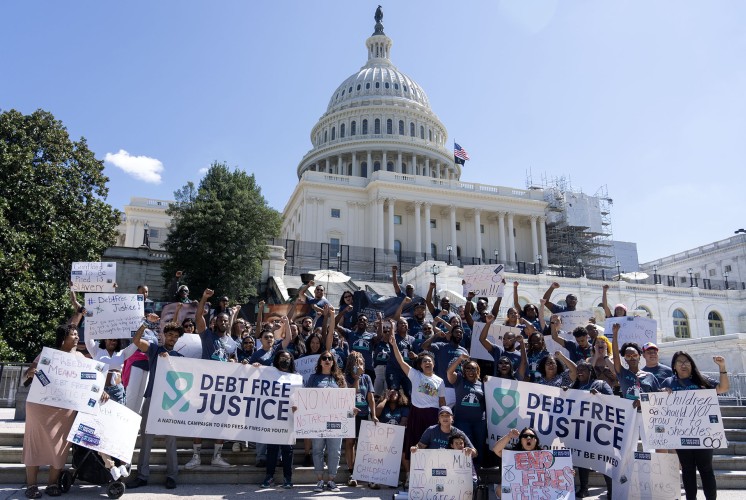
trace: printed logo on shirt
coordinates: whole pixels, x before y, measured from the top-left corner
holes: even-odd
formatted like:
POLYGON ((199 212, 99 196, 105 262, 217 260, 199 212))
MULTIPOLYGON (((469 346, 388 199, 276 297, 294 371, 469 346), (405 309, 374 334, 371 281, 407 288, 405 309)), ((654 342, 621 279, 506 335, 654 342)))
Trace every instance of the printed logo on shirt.
POLYGON ((475 407, 479 407, 480 405, 479 400, 476 394, 472 393, 469 393, 462 399, 461 404, 463 406, 475 407))
MULTIPOLYGON (((166 381, 174 392, 173 398, 166 392, 163 393, 162 404, 162 410, 169 410, 178 403, 181 398, 190 390, 193 384, 194 378, 193 373, 184 372, 168 371, 166 374, 166 381)), ((182 412, 186 412, 190 406, 188 401, 177 411, 182 412)))
POLYGON ((363 350, 367 351, 370 350, 369 343, 369 341, 365 339, 362 338, 357 340, 353 343, 353 349, 358 350, 363 350))

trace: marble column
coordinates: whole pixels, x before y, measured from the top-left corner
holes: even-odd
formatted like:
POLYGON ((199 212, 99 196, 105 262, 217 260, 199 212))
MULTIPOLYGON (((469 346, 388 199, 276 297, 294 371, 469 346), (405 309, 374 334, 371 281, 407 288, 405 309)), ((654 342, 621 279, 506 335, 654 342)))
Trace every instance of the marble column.
POLYGON ((387 249, 393 252, 394 248, 394 215, 395 198, 388 198, 387 204, 388 206, 388 236, 387 249))
POLYGON ((376 224, 377 231, 376 248, 384 249, 384 198, 378 198, 376 201, 376 212, 377 226, 376 224))
POLYGON ((359 177, 360 175, 360 171, 356 156, 356 152, 352 152, 352 176, 359 177))
POLYGON ((475 251, 475 257, 481 260, 482 254, 482 245, 481 222, 481 209, 474 209, 475 231, 476 236, 475 241, 476 248, 475 251))
POLYGON ((457 242, 456 219, 456 205, 449 205, 450 227, 451 233, 450 244, 453 249, 453 257, 457 256, 457 242))
POLYGON ((425 247, 424 251, 427 253, 428 257, 432 257, 431 249, 432 245, 431 222, 430 224, 431 216, 431 208, 432 204, 426 201, 424 204, 425 209, 424 213, 425 223, 425 247))
MULTIPOLYGON (((415 253, 417 254, 416 258, 418 259, 421 255, 422 251, 421 216, 421 209, 422 201, 414 201, 415 237, 415 253)), ((415 261, 418 262, 418 260, 415 261)))
POLYGON ((548 254, 546 236, 546 217, 541 216, 539 219, 539 227, 541 248, 542 262, 548 264, 549 260, 547 259, 549 258, 548 254))
POLYGON ((372 177, 373 170, 372 153, 369 149, 369 151, 367 151, 367 171, 366 173, 368 178, 372 177))
POLYGON ((498 238, 499 248, 499 259, 505 262, 510 261, 506 248, 506 240, 505 217, 505 212, 498 212, 498 232, 499 240, 498 238))
POLYGON ((532 250, 532 255, 530 261, 533 262, 537 262, 537 257, 539 254, 539 247, 537 231, 537 216, 531 214, 530 219, 531 232, 532 250))
POLYGON ((509 255, 509 259, 506 260, 509 262, 516 262, 515 249, 514 223, 514 213, 508 213, 508 233, 509 255))

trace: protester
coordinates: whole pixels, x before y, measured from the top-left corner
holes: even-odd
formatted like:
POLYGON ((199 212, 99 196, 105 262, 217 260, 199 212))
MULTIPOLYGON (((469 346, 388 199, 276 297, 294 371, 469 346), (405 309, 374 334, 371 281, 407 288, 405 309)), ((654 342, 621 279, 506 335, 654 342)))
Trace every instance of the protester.
MULTIPOLYGON (((678 351, 673 354, 671 364, 674 374, 663 381, 661 388, 667 391, 714 389, 719 394, 727 393, 729 389, 729 381, 724 357, 718 355, 713 357, 713 361, 719 367, 719 379, 717 383, 701 374, 692 357, 684 351, 678 351)), ((714 449, 676 449, 682 471, 682 479, 687 500, 697 500, 697 487, 696 472, 699 472, 706 500, 715 500, 717 495, 717 486, 712 464, 714 449)))
MULTIPOLYGON (((375 423, 379 422, 374 412, 376 405, 374 399, 375 389, 374 391, 373 383, 368 375, 364 373, 364 367, 365 363, 361 354, 357 352, 353 352, 349 355, 345 369, 345 380, 348 387, 355 389, 355 407, 357 410, 355 417, 355 438, 349 438, 345 439, 345 456, 348 469, 351 474, 354 469, 356 454, 357 439, 362 421, 369 418, 375 423)), ((348 486, 357 486, 357 481, 351 478, 348 482, 348 486)))
MULTIPOLYGON (((394 320, 395 328, 394 339, 401 353, 403 358, 410 366, 416 357, 414 350, 415 340, 413 336, 409 335, 409 322, 400 317, 394 320)), ((411 385, 409 380, 399 366, 395 358, 389 354, 385 369, 385 374, 386 384, 389 389, 396 389, 403 388, 407 395, 411 394, 411 385)), ((404 297, 402 304, 411 302, 410 297, 404 297)), ((382 342, 388 345, 389 340, 382 342)), ((381 394, 377 389, 376 393, 381 394)))
POLYGON ((645 360, 645 366, 641 369, 652 374, 658 379, 659 384, 663 382, 666 378, 673 376, 673 372, 671 367, 659 363, 658 349, 657 345, 651 342, 647 342, 642 347, 642 355, 645 360))
POLYGON ((465 442, 465 446, 464 451, 468 456, 477 457, 478 453, 469 439, 462 431, 453 425, 453 412, 449 406, 441 406, 438 411, 438 423, 427 428, 419 439, 416 445, 410 447, 410 452, 413 453, 420 449, 447 449, 450 436, 454 434, 462 436, 465 442))
POLYGON ((398 266, 394 265, 392 268, 392 284, 395 292, 395 296, 403 298, 407 297, 411 299, 414 298, 414 287, 411 283, 406 285, 405 292, 402 291, 399 284, 397 274, 398 270, 398 266))
POLYGON ((544 343, 543 335, 538 332, 534 332, 529 335, 528 340, 527 360, 528 362, 528 381, 537 381, 541 375, 538 370, 539 363, 544 358, 549 355, 544 343))
POLYGON ((544 294, 543 299, 545 300, 547 308, 549 309, 551 313, 556 314, 569 311, 575 311, 578 300, 577 296, 573 294, 568 294, 565 299, 566 306, 556 305, 550 301, 553 291, 561 287, 558 282, 553 282, 544 294))
POLYGON ((603 284, 602 301, 602 306, 604 310, 606 318, 615 317, 623 317, 627 315, 627 307, 623 304, 618 304, 614 306, 613 315, 608 305, 607 293, 609 288, 608 284, 603 284))
MULTIPOLYGON (((495 318, 493 314, 488 314, 484 325, 480 334, 479 340, 483 347, 492 355, 494 361, 493 375, 498 377, 499 364, 499 360, 503 358, 509 359, 511 363, 511 373, 518 371, 521 380, 525 377, 525 373, 528 361, 525 357, 525 345, 522 351, 516 353, 517 336, 511 331, 505 332, 503 335, 502 347, 491 342, 488 338, 489 329, 495 318)), ((521 335, 520 339, 522 342, 523 338, 521 335)))
MULTIPOLYGON (((493 447, 492 450, 498 457, 502 458, 503 451, 511 440, 518 438, 518 440, 512 447, 511 451, 532 451, 540 449, 538 434, 532 427, 526 427, 519 432, 516 428, 511 429, 508 433, 500 438, 493 447)), ((500 478, 495 488, 495 494, 498 499, 501 498, 501 486, 502 482, 500 478)))
POLYGON ((366 315, 361 313, 357 318, 357 322, 354 329, 348 329, 337 326, 337 331, 343 334, 352 351, 359 352, 365 361, 365 372, 375 383, 376 377, 373 360, 373 349, 378 339, 378 334, 368 331, 368 319, 366 315))
POLYGON ((477 362, 473 360, 466 354, 462 354, 452 362, 447 371, 448 380, 454 386, 456 397, 456 403, 454 407, 454 422, 456 427, 466 434, 478 452, 474 460, 479 465, 487 437, 486 418, 486 405, 484 388, 481 378, 480 368, 477 362), (461 373, 456 371, 460 365, 461 373))
POLYGON ((354 297, 352 291, 344 291, 340 299, 337 311, 338 311, 337 316, 335 319, 336 323, 346 328, 351 328, 355 322, 353 301, 354 297))
POLYGON ((464 333, 462 327, 454 327, 448 332, 441 332, 437 335, 434 335, 422 344, 422 351, 430 351, 434 354, 435 366, 434 368, 435 372, 440 379, 445 380, 445 388, 446 404, 452 406, 456 401, 455 391, 452 385, 447 380, 447 370, 451 360, 463 354, 468 354, 467 350, 460 346, 460 343, 464 333))
MULTIPOLYGON (((658 379, 652 374, 641 370, 639 364, 641 353, 640 347, 635 343, 626 343, 622 345, 621 351, 628 366, 626 369, 622 364, 620 357, 620 350, 618 344, 620 325, 616 322, 612 328, 613 334, 612 347, 614 368, 620 386, 621 396, 625 398, 638 401, 640 393, 652 392, 656 392, 660 391, 658 379)), ((636 405, 639 409, 639 401, 636 405)))
POLYGON ((125 389, 122 383, 121 376, 121 370, 125 360, 137 351, 137 346, 131 344, 122 350, 120 339, 104 339, 99 342, 89 337, 86 341, 86 347, 92 359, 106 363, 109 368, 106 379, 105 390, 109 395, 112 400, 124 405, 126 401, 125 389))
MULTIPOLYGON (((388 390, 378 403, 376 407, 376 415, 380 422, 391 425, 407 426, 409 411, 409 400, 403 389, 395 390, 388 390)), ((402 453, 400 479, 399 485, 403 485, 406 481, 409 471, 409 462, 404 454, 402 453), (402 480, 401 475, 404 475, 402 480)))
POLYGON ((575 382, 577 376, 576 371, 576 365, 558 350, 554 355, 550 354, 541 359, 537 366, 537 370, 541 375, 535 382, 547 386, 567 388, 575 382))
POLYGON ((609 355, 612 348, 611 343, 605 335, 598 335, 593 345, 593 353, 589 361, 593 367, 596 378, 605 381, 613 390, 618 384, 617 377, 615 371, 615 366, 609 355))
POLYGON ((555 342, 568 351, 569 355, 569 359, 575 363, 586 359, 592 355, 592 346, 588 340, 588 333, 585 327, 580 326, 575 328, 572 332, 575 341, 566 340, 560 336, 561 318, 557 315, 552 315, 550 322, 551 337, 555 342), (558 324, 554 323, 556 319, 560 322, 558 324))
POLYGON ((520 312, 520 317, 533 324, 534 328, 538 330, 541 328, 539 322, 539 310, 535 304, 529 303, 525 304, 522 309, 520 306, 518 290, 519 285, 519 281, 513 281, 513 288, 514 308, 520 312))

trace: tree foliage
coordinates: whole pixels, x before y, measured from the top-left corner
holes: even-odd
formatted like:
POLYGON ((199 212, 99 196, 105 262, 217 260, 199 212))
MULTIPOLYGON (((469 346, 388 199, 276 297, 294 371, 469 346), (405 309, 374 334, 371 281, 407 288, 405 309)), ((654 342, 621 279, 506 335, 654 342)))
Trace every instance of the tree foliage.
POLYGON ((175 193, 176 202, 170 205, 167 212, 172 218, 171 228, 164 246, 170 256, 162 267, 164 280, 169 283, 176 271, 184 271, 185 279, 192 291, 193 298, 199 296, 205 288, 212 288, 220 295, 227 295, 233 300, 244 302, 257 293, 257 284, 261 274, 261 260, 267 256, 267 240, 280 234, 281 214, 268 206, 254 177, 241 170, 231 170, 223 163, 212 164, 197 189, 191 181, 175 193))
POLYGON ((43 346, 51 343, 55 327, 70 315, 68 285, 72 261, 99 261, 105 248, 113 242, 120 214, 105 202, 108 178, 103 175, 104 165, 88 148, 85 139, 72 141, 63 125, 49 112, 39 110, 29 115, 11 110, 0 114, 0 234, 0 359, 7 361, 28 361, 33 359, 43 346))

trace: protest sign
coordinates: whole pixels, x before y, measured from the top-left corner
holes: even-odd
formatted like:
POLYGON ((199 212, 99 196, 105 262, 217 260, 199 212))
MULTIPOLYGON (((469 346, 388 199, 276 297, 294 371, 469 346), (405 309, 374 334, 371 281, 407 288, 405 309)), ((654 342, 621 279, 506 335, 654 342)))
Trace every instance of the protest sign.
MULTIPOLYGON (((160 316, 160 333, 163 333, 163 328, 167 322, 176 322, 180 324, 187 318, 196 319, 197 303, 176 303, 169 303, 162 308, 160 316)), ((205 313, 209 310, 206 304, 204 310, 205 313)))
POLYGON ((131 462, 142 417, 125 406, 109 399, 106 403, 99 405, 97 414, 86 414, 79 412, 76 417, 67 438, 68 441, 119 459, 126 463, 131 462))
POLYGON ((363 420, 359 431, 355 464, 352 477, 357 480, 397 487, 401 465, 402 450, 405 428, 406 427, 381 423, 376 424, 368 420, 363 420))
POLYGON ((139 294, 112 294, 86 293, 84 301, 86 311, 85 320, 85 332, 87 338, 98 339, 105 339, 132 338, 142 322, 144 315, 144 296, 139 294))
POLYGON ((299 388, 294 391, 293 404, 297 409, 293 416, 295 434, 296 438, 325 437, 355 437, 355 418, 353 409, 355 408, 355 388, 299 388))
POLYGON ((466 456, 462 450, 440 449, 421 449, 411 454, 409 485, 409 499, 418 500, 460 499, 465 500, 471 499, 473 494, 473 482, 472 461, 471 457, 466 456))
MULTIPOLYGON (((493 357, 485 348, 479 340, 480 335, 486 323, 474 322, 472 330, 472 340, 470 348, 470 357, 484 360, 493 361, 493 357)), ((508 332, 512 332, 517 336, 521 336, 521 331, 519 328, 496 324, 492 323, 486 338, 502 349, 503 347, 503 336, 508 332)))
POLYGON ((308 379, 315 371, 318 361, 320 355, 316 354, 317 355, 311 355, 303 356, 295 360, 295 365, 297 373, 301 375, 303 379, 304 384, 307 383, 308 379))
POLYGON ((607 318, 604 325, 605 335, 611 340, 613 337, 613 324, 620 324, 619 337, 618 343, 620 347, 627 342, 634 342, 641 347, 648 342, 657 342, 657 321, 648 318, 629 316, 621 317, 607 318))
MULTIPOLYGON (((677 455, 672 453, 658 453, 634 452, 634 457, 630 464, 629 480, 625 497, 628 500, 679 500, 681 491, 680 466, 677 455)), ((615 498, 618 487, 622 486, 616 480, 613 487, 615 498)))
POLYGON ((116 289, 114 285, 116 282, 116 263, 112 262, 73 262, 71 272, 71 279, 73 290, 83 292, 114 293, 116 289))
POLYGON ((281 372, 273 367, 255 367, 251 365, 170 356, 159 357, 146 429, 147 433, 155 434, 258 442, 270 444, 294 444, 290 397, 293 386, 301 386, 302 379, 300 375, 281 372))
POLYGON ((562 320, 562 330, 566 332, 570 333, 577 327, 581 326, 585 328, 588 324, 591 317, 593 317, 593 313, 589 310, 577 310, 575 311, 566 311, 558 314, 562 320))
POLYGON ((502 475, 501 496, 502 500, 523 499, 544 499, 548 500, 569 499, 575 499, 573 462, 570 449, 557 449, 555 450, 518 451, 503 450, 502 455, 502 475))
POLYGON ((492 444, 512 428, 520 429, 527 426, 536 429, 542 446, 569 448, 572 453, 572 460, 575 465, 593 469, 617 479, 625 474, 625 457, 630 457, 637 438, 636 412, 632 406, 632 401, 573 389, 565 390, 559 388, 492 377, 484 384, 487 409, 488 439, 492 444))
POLYGON ((174 346, 174 351, 179 352, 183 357, 201 359, 202 355, 202 341, 200 336, 195 333, 184 333, 178 340, 174 346))
POLYGON ((65 352, 50 348, 44 347, 38 361, 35 377, 29 391, 27 401, 55 407, 75 410, 85 413, 97 413, 99 402, 105 383, 108 366, 104 363, 86 358, 80 355, 65 352))
POLYGON ((482 296, 493 297, 497 295, 498 289, 502 284, 505 269, 502 264, 496 264, 494 265, 465 265, 463 268, 463 279, 464 283, 463 290, 465 296, 469 292, 474 292, 476 296, 482 296))
POLYGON ((704 448, 715 449, 728 447, 723 424, 717 395, 714 389, 692 390, 671 392, 645 393, 640 395, 643 425, 643 442, 646 449, 699 449, 704 448))

